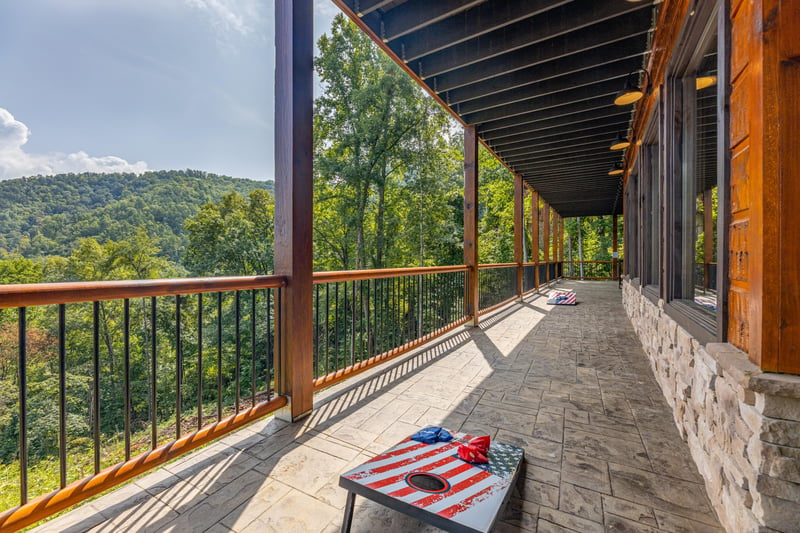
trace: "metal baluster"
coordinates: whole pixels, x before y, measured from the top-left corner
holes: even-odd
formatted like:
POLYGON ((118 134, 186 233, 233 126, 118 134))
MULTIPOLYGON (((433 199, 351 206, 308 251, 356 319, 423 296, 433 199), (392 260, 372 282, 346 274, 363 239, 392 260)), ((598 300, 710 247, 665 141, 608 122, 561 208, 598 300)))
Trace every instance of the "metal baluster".
POLYGON ((235 291, 235 296, 235 412, 239 414, 240 408, 240 403, 241 389, 240 385, 241 371, 241 326, 240 322, 241 318, 241 310, 240 306, 241 300, 239 291, 235 291))
POLYGON ((130 302, 127 298, 123 300, 123 332, 124 350, 123 354, 124 360, 124 378, 123 385, 124 407, 124 426, 125 460, 130 460, 131 448, 131 416, 130 363, 130 302))
POLYGON ((181 434, 182 397, 182 376, 183 370, 182 353, 181 330, 181 296, 176 294, 176 325, 175 329, 176 349, 176 370, 175 374, 176 384, 176 439, 180 438, 181 434))
POLYGON ((335 314, 335 319, 334 342, 334 366, 333 370, 334 372, 338 370, 339 351, 339 341, 340 337, 339 332, 339 301, 338 292, 339 282, 334 282, 335 314))
POLYGON ((222 292, 216 292, 217 314, 217 419, 219 422, 222 418, 222 337, 223 333, 222 312, 223 308, 222 303, 222 292))
POLYGON ((28 463, 27 432, 27 339, 26 307, 20 307, 18 313, 18 336, 19 346, 18 369, 19 411, 19 443, 20 499, 21 505, 27 504, 28 494, 28 481, 27 477, 28 463))
POLYGON ((60 485, 62 489, 66 486, 67 476, 67 445, 66 441, 67 435, 66 377, 66 329, 65 304, 58 304, 58 321, 59 385, 59 463, 60 485))
POLYGON ((272 337, 273 333, 272 328, 272 289, 267 289, 267 367, 266 371, 267 377, 267 400, 272 400, 272 362, 274 359, 275 354, 272 350, 272 337))
POLYGON ((92 418, 93 447, 94 457, 94 473, 97 474, 100 470, 100 364, 99 360, 100 344, 99 322, 100 306, 100 302, 96 301, 93 304, 93 386, 92 395, 94 410, 92 418))
POLYGON ((157 297, 151 297, 151 353, 150 368, 151 372, 150 393, 151 427, 151 449, 155 449, 158 443, 157 416, 157 326, 156 321, 157 301, 157 297))
POLYGON ((319 300, 320 296, 320 287, 317 283, 314 287, 314 309, 315 317, 314 321, 313 344, 313 377, 315 378, 319 377, 320 360, 319 334, 320 320, 319 308, 320 304, 319 300))
POLYGON ((255 289, 251 289, 251 347, 252 351, 251 360, 251 408, 256 405, 256 360, 257 354, 256 317, 256 293, 255 289))
POLYGON ((329 301, 329 283, 326 283, 325 286, 325 364, 325 374, 329 373, 329 334, 330 336, 329 323, 330 306, 329 301))
POLYGON ((197 326, 198 330, 197 337, 197 377, 198 399, 198 431, 203 427, 203 351, 203 294, 198 292, 198 307, 197 326))

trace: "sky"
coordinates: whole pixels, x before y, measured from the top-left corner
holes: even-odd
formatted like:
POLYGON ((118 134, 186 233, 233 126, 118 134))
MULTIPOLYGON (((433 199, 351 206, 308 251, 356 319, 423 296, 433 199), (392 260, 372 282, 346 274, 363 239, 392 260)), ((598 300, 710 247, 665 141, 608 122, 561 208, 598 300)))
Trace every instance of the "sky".
MULTIPOLYGON (((141 172, 152 170, 189 168, 231 176, 263 180, 273 178, 274 50, 274 0, 1 0, 0 5, 0 180, 30 175, 72 172, 141 172)), ((325 32, 338 9, 330 0, 315 0, 315 39, 325 32)))

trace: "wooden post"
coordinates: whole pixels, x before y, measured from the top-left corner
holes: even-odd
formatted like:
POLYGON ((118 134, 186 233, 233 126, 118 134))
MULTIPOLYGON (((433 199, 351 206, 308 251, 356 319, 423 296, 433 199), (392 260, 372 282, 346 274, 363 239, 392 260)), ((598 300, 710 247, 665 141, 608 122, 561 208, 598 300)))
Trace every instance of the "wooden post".
POLYGON ((542 214, 543 216, 543 260, 546 266, 545 273, 545 284, 550 281, 549 265, 550 261, 550 230, 551 210, 550 205, 544 201, 542 214))
POLYGON ((469 268, 465 302, 466 306, 466 315, 471 316, 473 326, 479 326, 478 312, 479 308, 478 259, 478 176, 479 172, 478 159, 478 140, 477 129, 475 125, 465 126, 464 134, 464 264, 469 268))
POLYGON ((710 264, 713 262, 714 234, 712 204, 712 190, 708 189, 703 193, 704 216, 704 252, 703 257, 704 265, 704 280, 703 282, 704 292, 709 290, 710 264))
POLYGON ((560 215, 553 209, 553 261, 556 265, 554 271, 554 279, 558 278, 559 247, 560 221, 560 215))
POLYGON ((520 299, 523 293, 523 263, 522 244, 524 236, 524 224, 523 220, 524 202, 524 191, 522 177, 520 174, 514 174, 514 260, 517 264, 517 294, 520 299))
POLYGON ((612 275, 614 280, 619 279, 618 266, 618 215, 614 213, 612 220, 612 275))
POLYGON ((539 204, 539 195, 537 191, 531 190, 531 202, 532 242, 531 251, 533 262, 535 263, 534 276, 534 285, 537 290, 540 284, 539 267, 540 262, 539 258, 540 242, 539 217, 540 219, 539 204))
POLYGON ((290 396, 290 404, 278 415, 293 422, 309 414, 313 406, 313 364, 312 279, 313 259, 312 240, 313 186, 312 163, 313 131, 313 0, 282 0, 276 3, 275 181, 275 274, 287 276, 288 281, 280 300, 278 379, 279 393, 290 396))

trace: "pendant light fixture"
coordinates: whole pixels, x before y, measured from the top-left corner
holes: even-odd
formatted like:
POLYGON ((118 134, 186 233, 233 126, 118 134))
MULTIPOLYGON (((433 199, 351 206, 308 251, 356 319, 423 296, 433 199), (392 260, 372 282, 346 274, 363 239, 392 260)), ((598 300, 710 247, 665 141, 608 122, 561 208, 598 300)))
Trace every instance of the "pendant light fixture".
MULTIPOLYGON (((623 89, 618 92, 614 100, 615 105, 622 106, 632 104, 638 101, 644 96, 644 92, 643 88, 639 86, 638 81, 631 80, 636 73, 631 73, 626 79, 623 89)), ((649 75, 646 70, 642 72, 649 81, 649 75)))
POLYGON ((608 173, 609 176, 614 176, 623 174, 624 170, 622 163, 618 162, 616 162, 611 168, 608 173))
POLYGON ((630 146, 630 140, 623 134, 618 134, 615 140, 610 147, 611 150, 622 150, 630 146))

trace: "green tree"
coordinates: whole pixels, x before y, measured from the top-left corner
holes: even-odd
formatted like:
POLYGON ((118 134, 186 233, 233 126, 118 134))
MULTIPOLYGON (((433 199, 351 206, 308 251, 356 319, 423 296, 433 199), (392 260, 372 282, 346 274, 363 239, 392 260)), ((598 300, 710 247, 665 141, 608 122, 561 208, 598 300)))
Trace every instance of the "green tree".
POLYGON ((191 272, 198 275, 264 275, 273 272, 274 210, 274 201, 271 194, 264 190, 253 190, 247 199, 234 192, 226 195, 217 203, 209 203, 202 206, 196 216, 188 219, 185 223, 188 239, 184 263, 191 272))

